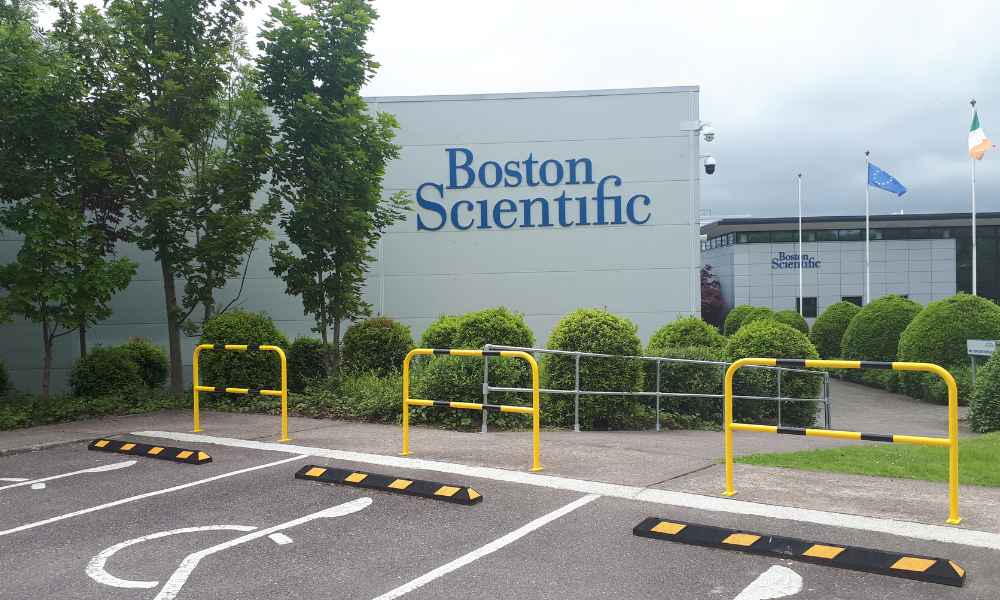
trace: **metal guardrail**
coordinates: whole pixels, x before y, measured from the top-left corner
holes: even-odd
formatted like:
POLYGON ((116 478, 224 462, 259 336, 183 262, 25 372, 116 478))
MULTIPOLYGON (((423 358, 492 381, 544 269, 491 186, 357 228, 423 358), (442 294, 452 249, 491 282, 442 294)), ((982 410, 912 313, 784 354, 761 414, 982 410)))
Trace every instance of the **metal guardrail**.
MULTIPOLYGON (((726 370, 734 363, 657 357, 626 356, 520 347, 486 344, 483 351, 497 350, 525 352, 533 355, 548 354, 571 356, 575 357, 575 384, 573 390, 539 389, 539 393, 574 395, 574 431, 579 432, 579 399, 580 395, 637 396, 656 397, 656 430, 660 432, 660 397, 669 397, 714 398, 724 400, 726 393, 714 394, 702 394, 660 391, 660 366, 663 362, 682 363, 717 366, 722 367, 720 386, 724 390, 726 370), (656 375, 656 390, 652 392, 620 392, 580 390, 580 358, 617 358, 653 361, 657 362, 656 375)), ((829 383, 829 373, 825 371, 815 371, 773 366, 749 365, 746 367, 777 371, 777 397, 747 396, 733 396, 734 399, 749 400, 776 401, 778 409, 778 425, 781 426, 781 403, 786 401, 799 402, 806 401, 824 404, 824 429, 831 429, 831 421, 829 383), (823 377, 822 398, 781 398, 781 372, 801 373, 823 377)), ((487 404, 489 392, 533 392, 531 388, 494 387, 489 385, 489 359, 486 358, 484 366, 483 404, 487 404)), ((482 434, 488 431, 488 414, 484 411, 482 419, 482 434)))

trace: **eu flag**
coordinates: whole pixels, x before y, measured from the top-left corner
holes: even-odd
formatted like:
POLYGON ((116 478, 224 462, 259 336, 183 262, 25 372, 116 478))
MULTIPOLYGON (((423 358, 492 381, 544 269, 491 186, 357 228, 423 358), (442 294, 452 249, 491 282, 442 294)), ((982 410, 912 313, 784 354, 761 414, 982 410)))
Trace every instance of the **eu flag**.
POLYGON ((869 163, 868 168, 868 185, 894 193, 901 197, 908 190, 893 177, 884 171, 874 165, 869 163))

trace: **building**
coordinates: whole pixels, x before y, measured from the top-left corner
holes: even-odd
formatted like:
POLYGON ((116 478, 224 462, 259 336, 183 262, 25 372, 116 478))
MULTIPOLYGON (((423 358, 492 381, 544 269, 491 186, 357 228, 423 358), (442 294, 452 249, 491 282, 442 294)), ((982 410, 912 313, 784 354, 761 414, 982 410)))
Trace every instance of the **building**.
MULTIPOLYGON (((800 263, 802 279, 802 313, 810 322, 829 305, 842 300, 863 304, 865 300, 865 220, 863 216, 807 217, 802 218, 802 261, 799 260, 798 218, 724 218, 702 225, 701 263, 712 266, 720 281, 727 311, 740 304, 798 310, 800 263)), ((870 215, 870 282, 872 299, 894 293, 924 304, 951 296, 960 291, 972 293, 972 242, 971 213, 951 213, 947 214, 870 215)), ((996 302, 1000 299, 1000 248, 998 244, 999 213, 977 214, 977 293, 996 302)))
MULTIPOLYGON (((541 345, 561 318, 578 308, 605 308, 634 322, 643 340, 679 315, 700 314, 699 259, 699 90, 697 86, 546 93, 367 98, 371 110, 395 114, 401 126, 395 142, 402 147, 400 159, 389 163, 385 178, 386 195, 404 189, 415 201, 407 220, 391 227, 374 250, 364 297, 375 312, 410 325, 415 338, 442 313, 457 314, 499 306, 522 312, 541 345)), ((88 330, 88 343, 117 344, 139 336, 165 346, 167 342, 162 276, 151 254, 124 245, 118 250, 142 265, 129 288, 113 299, 114 316, 88 330)), ((236 297, 242 309, 252 312, 265 310, 289 337, 310 333, 315 321, 303 312, 299 299, 285 294, 285 284, 271 273, 267 242, 261 243, 246 263, 246 280, 235 279, 215 296, 223 307, 236 297)), ((39 325, 22 321, 0 327, 0 350, 19 390, 40 391, 43 355, 39 325)), ((80 352, 77 334, 60 337, 54 350, 53 392, 65 390, 66 372, 80 352)), ((21 245, 15 237, 0 237, 0 264, 13 259, 21 245)), ((184 353, 188 363, 198 338, 184 339, 184 353)))

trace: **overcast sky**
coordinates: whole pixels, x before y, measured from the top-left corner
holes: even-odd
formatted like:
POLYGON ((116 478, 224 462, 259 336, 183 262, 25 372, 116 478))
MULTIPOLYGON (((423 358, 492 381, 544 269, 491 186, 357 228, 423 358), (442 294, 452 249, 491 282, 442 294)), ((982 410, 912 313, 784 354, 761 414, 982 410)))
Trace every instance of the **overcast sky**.
MULTIPOLYGON (((715 214, 797 215, 796 174, 803 173, 803 214, 808 215, 864 214, 865 150, 870 150, 873 163, 894 176, 910 190, 902 197, 871 188, 871 214, 971 211, 971 167, 966 144, 971 117, 970 99, 975 97, 986 136, 1000 141, 1000 2, 772 2, 528 0, 374 0, 380 16, 368 47, 382 67, 363 94, 380 96, 522 92, 700 85, 700 113, 718 132, 714 142, 702 145, 702 152, 712 152, 719 164, 715 175, 702 177, 701 207, 715 214)), ((977 166, 977 210, 1000 211, 1000 148, 995 148, 977 166)), ((267 10, 259 6, 248 13, 249 28, 255 32, 267 10)))

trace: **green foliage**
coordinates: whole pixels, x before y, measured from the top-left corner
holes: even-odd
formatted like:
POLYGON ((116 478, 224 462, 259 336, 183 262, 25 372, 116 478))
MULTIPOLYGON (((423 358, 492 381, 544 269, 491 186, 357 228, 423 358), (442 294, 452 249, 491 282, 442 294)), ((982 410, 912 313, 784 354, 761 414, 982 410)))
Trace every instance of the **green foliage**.
MULTIPOLYGON (((922 309, 919 303, 894 294, 878 298, 870 302, 858 312, 849 324, 843 335, 841 345, 841 357, 845 360, 891 362, 897 360, 900 337, 910 323, 922 309)), ((842 373, 843 380, 856 382, 865 382, 865 372, 856 370, 847 370, 842 373)))
MULTIPOLYGON (((969 360, 966 350, 966 339, 1000 339, 1000 308, 988 299, 959 292, 954 296, 930 303, 916 316, 899 338, 898 360, 905 362, 926 362, 948 368, 967 364, 969 360)), ((924 397, 921 372, 907 372, 902 375, 903 389, 909 396, 924 397)))
MULTIPOLYGON (((761 320, 744 324, 730 339, 726 347, 726 360, 732 362, 744 358, 782 358, 815 359, 820 358, 815 348, 805 335, 790 326, 770 320, 761 320)), ((744 368, 738 371, 734 377, 734 390, 736 395, 777 396, 777 379, 773 370, 744 368)), ((817 398, 821 393, 822 377, 802 373, 783 373, 781 379, 782 397, 803 398, 817 398)), ((777 419, 776 403, 751 400, 734 400, 734 411, 736 418, 753 422, 763 422, 777 419)), ((782 425, 808 427, 814 424, 818 408, 815 402, 784 402, 782 406, 782 425)))
POLYGON ((288 380, 289 390, 296 393, 302 393, 308 385, 323 379, 327 376, 323 343, 320 339, 303 336, 298 336, 291 345, 288 352, 287 360, 288 380))
POLYGON ((389 318, 378 316, 350 325, 344 335, 341 354, 344 368, 355 373, 371 371, 381 376, 401 371, 403 362, 407 354, 414 346, 409 327, 389 318))
POLYGON ((995 352, 989 359, 985 365, 977 369, 977 378, 969 402, 969 409, 968 416, 970 428, 977 433, 985 433, 1000 430, 1000 352, 995 352))
MULTIPOLYGON (((949 401, 949 395, 946 381, 938 374, 926 371, 921 379, 922 397, 937 404, 947 405, 949 401)), ((958 396, 958 405, 963 406, 968 405, 973 389, 971 365, 952 366, 948 371, 956 382, 958 396)))
POLYGON ((288 238, 271 247, 272 271, 285 281, 287 293, 301 297, 305 313, 315 315, 316 327, 324 336, 332 323, 335 356, 339 356, 340 321, 371 315, 370 306, 361 296, 365 275, 374 259, 370 253, 386 228, 404 216, 409 200, 402 190, 383 199, 383 178, 387 162, 398 157, 399 147, 392 143, 398 123, 392 114, 371 111, 358 93, 379 66, 364 49, 378 13, 363 0, 309 2, 301 11, 287 0, 272 9, 258 42, 262 92, 280 125, 269 198, 290 208, 279 221, 288 238))
POLYGON ((745 317, 756 308, 749 305, 740 305, 733 308, 728 314, 724 323, 723 332, 726 337, 733 335, 741 326, 745 317))
MULTIPOLYGON (((724 366, 665 361, 660 363, 660 391, 671 393, 710 394, 723 394, 724 366)), ((714 398, 679 397, 661 397, 660 406, 662 411, 687 416, 696 417, 701 421, 720 425, 723 421, 723 400, 714 398)), ((675 347, 648 351, 645 356, 651 356, 691 360, 721 362, 725 362, 725 351, 721 348, 699 347, 675 347)), ((656 363, 652 361, 644 361, 645 381, 645 392, 656 392, 656 363)), ((645 397, 644 402, 655 402, 655 398, 645 397)))
POLYGON ((666 324, 652 335, 647 346, 648 351, 653 351, 658 349, 688 347, 696 346, 710 348, 721 348, 725 346, 726 341, 716 328, 697 317, 682 318, 678 317, 674 322, 666 324))
POLYGON ((454 342, 457 331, 458 324, 461 317, 441 313, 437 321, 430 323, 421 336, 420 341, 420 347, 427 349, 448 349, 457 348, 454 342))
POLYGON ((776 312, 772 318, 777 322, 788 325, 796 329, 805 335, 809 335, 809 326, 805 318, 795 311, 790 309, 786 309, 781 311, 776 312))
MULTIPOLYGON (((414 376, 411 397, 434 400, 470 402, 478 403, 483 402, 484 358, 475 357, 436 356, 427 358, 414 376)), ((522 314, 500 307, 461 315, 455 324, 451 348, 480 349, 487 343, 507 346, 532 347, 534 343, 533 333, 524 322, 522 314)), ((532 372, 529 364, 521 358, 489 358, 489 382, 491 386, 531 388, 532 372)), ((416 423, 441 423, 448 427, 469 428, 482 416, 469 410, 414 407, 411 411, 411 420, 416 423)), ((489 403, 523 406, 531 406, 531 395, 527 393, 505 393, 490 393, 489 403)), ((528 426, 531 416, 511 413, 490 415, 490 423, 503 427, 528 426)), ((430 336, 440 336, 426 341, 446 341, 451 329, 450 318, 442 317, 430 336)))
POLYGON ((5 361, 0 357, 0 397, 3 397, 13 393, 14 389, 13 382, 6 365, 5 361))
POLYGON ((741 328, 749 324, 750 323, 762 320, 773 320, 776 314, 775 311, 767 307, 756 307, 745 315, 740 325, 741 328))
MULTIPOLYGON (((628 320, 606 311, 579 309, 562 319, 552 331, 547 343, 547 349, 616 355, 612 358, 580 358, 580 390, 633 392, 643 389, 643 360, 624 358, 624 356, 641 356, 642 344, 636 333, 637 328, 628 320)), ((580 399, 580 429, 631 429, 642 425, 649 416, 642 403, 635 396, 604 396, 582 395, 580 399)), ((542 359, 542 388, 572 390, 575 386, 575 357, 545 354, 542 359)), ((544 396, 543 405, 551 422, 560 425, 571 425, 574 421, 574 399, 572 395, 552 395, 544 396)))
MULTIPOLYGON (((281 390, 281 358, 273 351, 204 350, 199 357, 199 373, 204 386, 230 387, 281 390)), ((237 309, 219 316, 206 323, 199 344, 255 345, 273 345, 287 351, 290 345, 286 336, 274 326, 272 319, 264 312, 254 314, 237 309)), ((253 402, 252 398, 245 395, 235 395, 234 402, 253 402)))
POLYGON ((139 366, 132 359, 128 350, 119 346, 105 347, 97 345, 87 355, 77 358, 69 372, 69 383, 73 396, 93 398, 132 394, 144 386, 139 366))
POLYGON ((130 392, 119 390, 113 393, 106 390, 104 394, 97 397, 85 397, 81 398, 63 395, 41 398, 28 395, 19 395, 9 396, 0 403, 0 430, 7 430, 41 426, 49 424, 75 421, 104 416, 134 414, 171 409, 191 409, 191 394, 177 394, 161 389, 154 390, 137 386, 130 392))
POLYGON ((826 360, 841 358, 841 345, 844 334, 853 318, 861 311, 861 307, 851 302, 839 301, 826 308, 815 320, 809 333, 810 340, 814 345, 821 358, 826 360))
POLYGON ((139 376, 146 388, 159 388, 163 386, 169 374, 169 358, 165 350, 160 346, 154 346, 148 340, 136 339, 113 347, 122 349, 138 368, 139 376))

